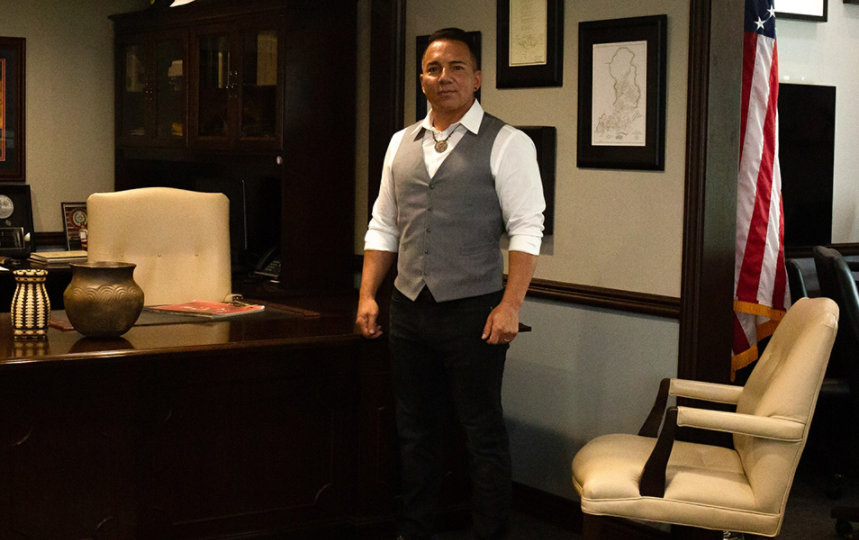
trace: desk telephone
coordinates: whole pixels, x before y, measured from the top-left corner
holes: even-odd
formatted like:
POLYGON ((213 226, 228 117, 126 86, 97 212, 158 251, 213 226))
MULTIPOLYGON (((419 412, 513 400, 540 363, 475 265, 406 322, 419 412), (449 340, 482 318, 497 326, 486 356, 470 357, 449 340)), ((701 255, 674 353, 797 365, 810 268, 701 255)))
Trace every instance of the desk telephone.
POLYGON ((262 255, 256 264, 253 273, 255 275, 268 277, 274 279, 278 279, 280 275, 282 267, 282 262, 278 248, 271 248, 262 255))
POLYGON ((23 227, 0 227, 0 257, 21 260, 26 259, 30 254, 31 246, 29 233, 25 233, 23 227))

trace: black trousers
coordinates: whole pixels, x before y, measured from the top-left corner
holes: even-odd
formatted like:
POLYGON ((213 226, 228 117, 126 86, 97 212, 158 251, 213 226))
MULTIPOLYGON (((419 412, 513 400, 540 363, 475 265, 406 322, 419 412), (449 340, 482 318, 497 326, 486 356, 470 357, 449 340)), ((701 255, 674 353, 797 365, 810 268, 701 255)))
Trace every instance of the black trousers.
POLYGON ((441 483, 443 427, 452 405, 465 431, 472 487, 472 510, 475 538, 503 538, 508 525, 511 502, 511 464, 508 439, 501 402, 501 388, 507 345, 488 345, 480 338, 488 315, 501 299, 503 291, 454 301, 437 303, 425 288, 416 301, 411 301, 395 289, 391 301, 389 342, 391 347, 397 408, 397 423, 402 463, 403 505, 399 532, 406 538, 427 538, 431 536, 441 483))

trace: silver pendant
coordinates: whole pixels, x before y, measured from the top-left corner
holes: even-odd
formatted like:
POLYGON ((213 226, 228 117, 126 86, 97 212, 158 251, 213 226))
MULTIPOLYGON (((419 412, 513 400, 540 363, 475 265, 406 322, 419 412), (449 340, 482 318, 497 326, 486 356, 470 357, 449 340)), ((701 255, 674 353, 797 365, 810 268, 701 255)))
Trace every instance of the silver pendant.
POLYGON ((440 141, 436 141, 434 147, 437 152, 442 153, 447 149, 448 145, 447 141, 445 140, 438 140, 440 141))

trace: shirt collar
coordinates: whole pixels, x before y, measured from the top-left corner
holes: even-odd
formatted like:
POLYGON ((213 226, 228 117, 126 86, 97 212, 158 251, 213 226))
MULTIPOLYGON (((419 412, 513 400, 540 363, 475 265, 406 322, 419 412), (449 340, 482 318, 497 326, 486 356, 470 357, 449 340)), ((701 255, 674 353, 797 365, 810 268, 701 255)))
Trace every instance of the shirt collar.
MULTIPOLYGON (((458 124, 462 125, 469 131, 477 135, 484 114, 484 110, 476 98, 471 107, 458 122, 458 124)), ((421 130, 432 130, 432 126, 430 118, 431 114, 430 110, 427 115, 416 129, 416 134, 421 132, 421 130)))

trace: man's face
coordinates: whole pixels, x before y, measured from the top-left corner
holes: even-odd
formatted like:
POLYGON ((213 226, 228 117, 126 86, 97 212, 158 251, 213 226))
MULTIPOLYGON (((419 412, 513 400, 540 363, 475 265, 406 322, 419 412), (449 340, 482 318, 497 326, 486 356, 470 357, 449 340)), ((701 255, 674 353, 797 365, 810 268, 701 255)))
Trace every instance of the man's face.
POLYGON ((468 46, 460 41, 450 40, 438 40, 431 43, 424 54, 420 79, 422 89, 431 105, 434 112, 447 115, 458 113, 465 114, 473 103, 474 95, 481 83, 481 72, 476 70, 468 46))

